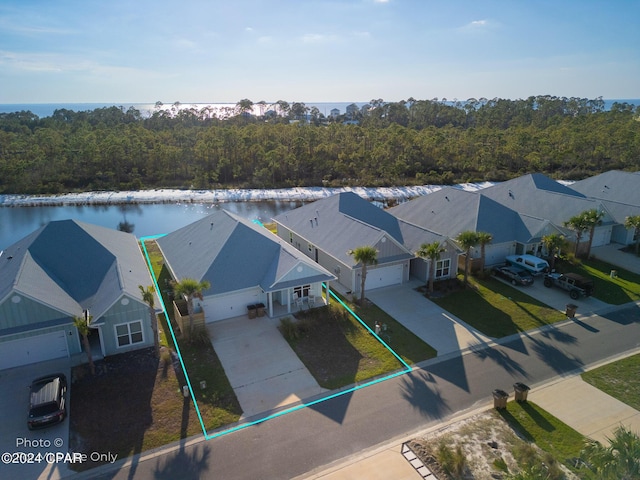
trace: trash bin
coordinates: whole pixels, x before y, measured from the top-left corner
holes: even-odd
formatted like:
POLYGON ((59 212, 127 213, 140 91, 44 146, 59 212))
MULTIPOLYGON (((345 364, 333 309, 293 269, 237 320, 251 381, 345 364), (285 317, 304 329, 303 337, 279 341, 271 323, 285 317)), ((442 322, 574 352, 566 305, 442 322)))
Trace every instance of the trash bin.
POLYGON ((263 303, 259 303, 255 305, 256 309, 257 316, 259 317, 263 317, 265 314, 265 306, 263 303))
POLYGON ((251 304, 253 305, 247 305, 248 313, 248 317, 251 319, 256 318, 257 314, 257 310, 256 305, 251 304))
POLYGON ((578 306, 574 304, 567 304, 566 307, 566 316, 569 318, 574 318, 576 310, 577 310, 578 306))
POLYGON ((518 382, 513 385, 515 393, 515 400, 519 402, 523 402, 527 401, 527 397, 529 389, 531 388, 526 385, 522 383, 518 382))
POLYGON ((493 391, 494 404, 494 408, 499 409, 505 409, 507 406, 508 393, 502 390, 498 389, 497 389, 493 391))
POLYGON ((616 278, 618 273, 617 270, 611 270, 610 273, 610 278, 616 278))

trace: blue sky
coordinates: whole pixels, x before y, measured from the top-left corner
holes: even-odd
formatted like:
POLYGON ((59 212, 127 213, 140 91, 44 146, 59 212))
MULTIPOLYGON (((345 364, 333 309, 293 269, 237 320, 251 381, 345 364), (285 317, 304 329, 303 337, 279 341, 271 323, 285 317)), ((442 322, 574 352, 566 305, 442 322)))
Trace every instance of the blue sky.
POLYGON ((376 97, 388 100, 446 98, 522 98, 542 94, 596 98, 640 98, 640 3, 636 0, 555 0, 551 1, 515 0, 64 0, 3 0, 0 4, 0 103, 125 102, 235 102, 243 98, 273 102, 277 100, 313 102, 368 101, 376 97))

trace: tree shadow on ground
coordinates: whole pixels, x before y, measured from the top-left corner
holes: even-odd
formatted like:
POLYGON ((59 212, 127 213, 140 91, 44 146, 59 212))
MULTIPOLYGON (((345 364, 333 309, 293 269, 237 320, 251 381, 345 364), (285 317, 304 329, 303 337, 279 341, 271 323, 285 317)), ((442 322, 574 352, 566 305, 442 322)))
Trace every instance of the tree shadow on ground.
POLYGON ((537 338, 529 338, 533 344, 532 349, 542 361, 548 365, 559 374, 570 372, 584 367, 584 363, 577 357, 568 355, 557 347, 537 338))
POLYGON ((434 419, 443 418, 446 414, 452 412, 438 390, 435 379, 429 372, 416 370, 402 377, 402 395, 411 405, 425 416, 434 419), (429 385, 430 382, 433 386, 429 385))
POLYGON ((197 480, 204 477, 209 468, 208 462, 211 452, 209 446, 205 444, 201 444, 186 450, 182 444, 179 451, 173 454, 166 455, 161 463, 156 467, 153 473, 153 478, 160 480, 172 480, 176 479, 189 480, 197 480))
POLYGON ((614 311, 604 315, 602 317, 614 322, 618 323, 622 325, 628 325, 640 322, 640 306, 635 305, 630 307, 614 311))
POLYGON ((308 407, 310 409, 339 424, 343 423, 353 395, 353 391, 348 392, 314 404, 308 407))
MULTIPOLYGON (((97 376, 87 375, 81 378, 78 374, 80 366, 74 369, 74 382, 71 389, 73 409, 71 443, 70 448, 79 452, 110 452, 118 455, 118 459, 137 454, 142 452, 145 433, 153 422, 151 402, 159 369, 158 361, 152 348, 113 356, 97 364, 97 376)), ((81 469, 93 468, 105 462, 95 462, 89 461, 82 465, 81 469)), ((130 468, 135 471, 136 463, 130 468)))
POLYGON ((577 338, 554 325, 550 325, 549 327, 545 329, 540 332, 541 336, 563 343, 568 344, 577 344, 577 338))
POLYGON ((479 343, 471 346, 470 347, 471 352, 477 357, 483 360, 487 359, 491 360, 507 372, 513 376, 518 375, 529 379, 529 376, 520 363, 514 360, 506 353, 502 347, 497 347, 489 346, 484 343, 479 343))

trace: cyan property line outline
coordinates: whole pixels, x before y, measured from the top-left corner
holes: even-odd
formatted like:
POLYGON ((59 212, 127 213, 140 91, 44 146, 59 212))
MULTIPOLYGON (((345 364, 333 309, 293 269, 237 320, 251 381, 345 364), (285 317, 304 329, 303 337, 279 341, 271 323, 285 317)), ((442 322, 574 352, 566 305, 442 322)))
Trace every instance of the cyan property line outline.
POLYGON ((377 334, 349 307, 330 289, 329 294, 336 300, 390 352, 403 365, 404 369, 376 379, 342 390, 312 401, 293 406, 250 422, 242 423, 233 427, 211 434, 207 432, 181 353, 162 296, 145 243, 148 240, 154 240, 167 234, 140 237, 142 247, 153 282, 155 288, 166 319, 187 384, 203 433, 205 440, 210 440, 281 416, 349 393, 411 372, 412 368, 377 334))

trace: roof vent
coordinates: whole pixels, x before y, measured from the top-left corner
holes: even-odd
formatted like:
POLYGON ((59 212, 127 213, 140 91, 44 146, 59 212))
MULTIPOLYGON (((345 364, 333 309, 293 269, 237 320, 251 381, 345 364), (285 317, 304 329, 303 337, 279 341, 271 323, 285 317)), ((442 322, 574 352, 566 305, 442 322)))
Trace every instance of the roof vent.
POLYGON ((314 217, 315 223, 317 227, 318 224, 318 218, 316 217, 314 217))
POLYGON ((445 199, 448 201, 450 201, 448 197, 449 196, 445 196, 445 199))
POLYGON ((510 189, 508 192, 509 197, 514 198, 515 198, 513 193, 510 189))
POLYGON ((313 228, 313 219, 310 219, 310 223, 312 228, 313 228))

